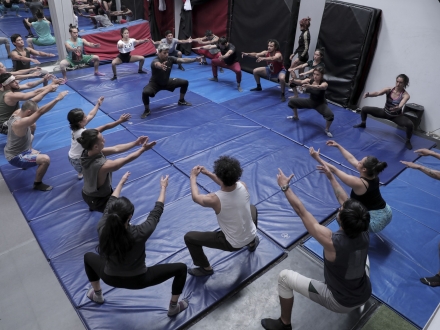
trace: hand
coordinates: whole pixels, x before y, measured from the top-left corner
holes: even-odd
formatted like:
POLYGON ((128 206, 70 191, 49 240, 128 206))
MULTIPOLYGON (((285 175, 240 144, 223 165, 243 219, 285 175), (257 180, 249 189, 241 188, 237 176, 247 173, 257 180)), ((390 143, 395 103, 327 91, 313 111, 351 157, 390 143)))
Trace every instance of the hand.
POLYGON ((421 165, 413 163, 414 162, 401 161, 399 161, 407 167, 410 168, 414 169, 418 169, 421 168, 421 165))
POLYGON ((295 68, 289 68, 288 71, 290 72, 294 72, 295 70, 295 68))
POLYGON ((256 60, 256 62, 260 62, 264 60, 264 58, 260 57, 259 56, 256 60))
POLYGON ((61 101, 68 93, 68 91, 62 91, 64 92, 60 92, 57 97, 56 99, 59 101, 61 101))
POLYGON ((39 77, 41 75, 41 71, 38 70, 30 74, 30 76, 35 77, 39 77))
POLYGON ((225 60, 224 59, 224 56, 220 56, 217 58, 221 61, 225 60))
POLYGON ((102 104, 104 100, 104 96, 102 96, 98 99, 97 104, 99 108, 102 104))
POLYGON ((198 56, 195 58, 195 62, 198 61, 201 63, 203 60, 204 56, 198 56))
POLYGON ((120 180, 121 185, 122 184, 125 184, 129 177, 131 173, 128 170, 122 177, 120 180))
POLYGON ((433 155, 434 153, 434 152, 428 149, 424 148, 423 149, 419 149, 414 151, 416 153, 421 156, 426 156, 433 155))
POLYGON ((143 151, 146 151, 151 149, 156 145, 156 141, 154 141, 150 143, 148 143, 149 138, 147 136, 146 139, 144 143, 143 142, 141 149, 142 147, 143 151))
POLYGON ((316 160, 320 159, 320 150, 319 148, 316 152, 313 147, 310 147, 309 150, 309 152, 312 158, 314 158, 316 160))
POLYGON ((191 171, 191 177, 196 177, 200 174, 202 166, 196 165, 198 166, 193 167, 193 169, 191 171))
POLYGON ((328 140, 326 143, 327 146, 336 147, 340 147, 340 145, 338 143, 333 140, 328 140))
POLYGON ((317 168, 318 169, 320 173, 324 173, 327 177, 329 179, 331 179, 333 175, 333 174, 330 170, 327 163, 324 163, 324 165, 318 165, 317 168))
POLYGON ((54 76, 52 80, 52 84, 56 84, 59 85, 64 82, 64 79, 62 78, 58 78, 54 76))
POLYGON ((36 59, 32 59, 32 58, 29 60, 35 64, 40 64, 40 62, 36 59))
POLYGON ((294 176, 294 174, 292 174, 288 177, 286 177, 284 173, 283 173, 281 169, 278 169, 279 173, 277 175, 277 180, 278 184, 280 187, 288 185, 290 181, 294 176))
POLYGON ((160 66, 161 69, 165 71, 168 69, 167 64, 167 62, 163 62, 163 63, 158 62, 160 66))
POLYGON ((203 166, 200 166, 200 172, 205 175, 206 175, 210 172, 203 166))
POLYGON ((50 57, 55 57, 56 55, 52 53, 49 53, 45 56, 50 57))
POLYGON ((302 77, 306 76, 306 73, 300 73, 299 76, 303 76, 302 77))
POLYGON ((137 138, 135 142, 135 145, 141 145, 145 143, 148 139, 148 137, 146 136, 141 136, 137 138))
POLYGON ((369 97, 369 92, 368 92, 364 94, 363 98, 365 98, 369 97))
POLYGON ((131 114, 127 113, 126 114, 122 114, 119 119, 120 122, 124 122, 128 121, 131 117, 131 114))
POLYGON ((187 39, 188 42, 192 42, 193 39, 190 37, 187 39))
POLYGON ((294 56, 294 54, 292 54, 289 56, 289 60, 292 60, 294 56))
POLYGON ((243 57, 248 56, 248 53, 242 52, 242 58, 245 58, 243 57))
POLYGON ((166 177, 161 176, 161 180, 160 181, 161 187, 166 188, 167 188, 168 184, 169 175, 164 176, 166 177))
POLYGON ((50 91, 51 92, 55 92, 59 86, 58 84, 52 84, 48 85, 48 87, 50 91))
POLYGON ((100 44, 98 43, 96 43, 92 45, 96 48, 99 48, 100 46, 100 44))

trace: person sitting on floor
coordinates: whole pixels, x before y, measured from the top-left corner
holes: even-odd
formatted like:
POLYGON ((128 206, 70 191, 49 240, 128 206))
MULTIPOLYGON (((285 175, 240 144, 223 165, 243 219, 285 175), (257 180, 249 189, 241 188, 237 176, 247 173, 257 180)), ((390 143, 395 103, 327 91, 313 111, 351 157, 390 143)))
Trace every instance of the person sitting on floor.
POLYGON ((51 23, 47 20, 46 20, 42 11, 38 11, 36 14, 38 21, 30 23, 27 19, 25 19, 26 23, 31 27, 33 27, 37 34, 37 38, 27 38, 28 47, 34 49, 34 44, 40 46, 45 46, 57 44, 55 38, 52 36, 50 27, 51 23))
POLYGON ((133 20, 134 14, 131 10, 124 5, 121 5, 121 10, 119 11, 114 11, 110 12, 110 16, 113 17, 121 16, 120 24, 124 24, 133 20))
POLYGON ((85 15, 81 13, 79 13, 79 15, 86 18, 90 18, 94 24, 94 27, 95 29, 99 27, 108 27, 113 26, 113 25, 110 20, 106 13, 101 9, 99 9, 98 14, 99 15, 85 15))
MULTIPOLYGON (((77 176, 80 181, 83 178, 81 162, 81 155, 83 151, 82 146, 78 143, 77 139, 81 136, 82 132, 86 130, 85 126, 94 118, 99 108, 102 104, 105 98, 101 96, 93 109, 89 113, 86 117, 82 109, 77 108, 70 110, 67 116, 70 125, 72 138, 71 143, 71 147, 68 153, 69 161, 73 167, 77 172, 77 176)), ((96 128, 95 129, 101 133, 106 130, 113 128, 122 123, 127 121, 131 118, 131 114, 122 114, 118 120, 103 125, 96 128)))
MULTIPOLYGON (((293 290, 297 292, 328 309, 337 313, 348 313, 365 304, 371 296, 372 290, 369 275, 369 263, 368 259, 369 235, 368 230, 370 218, 368 210, 358 201, 342 197, 340 201, 345 200, 339 210, 336 219, 340 227, 337 232, 333 232, 328 228, 320 224, 305 207, 289 186, 290 181, 294 175, 292 174, 287 178, 280 168, 277 180, 278 184, 292 207, 301 219, 307 230, 324 248, 324 273, 325 283, 304 276, 292 270, 284 270, 280 272, 278 280, 278 291, 281 307, 281 317, 277 319, 263 318, 261 322, 264 329, 273 330, 292 330, 291 317, 294 300, 293 290)), ((341 193, 345 194, 344 190, 340 188, 341 193)))
POLYGON ((112 173, 118 170, 126 164, 136 159, 146 151, 152 149, 156 142, 148 143, 148 137, 143 136, 139 137, 134 141, 129 143, 117 145, 112 147, 105 147, 105 140, 102 134, 96 129, 85 129, 77 140, 83 149, 81 156, 81 165, 84 178, 84 185, 82 191, 83 198, 89 207, 89 211, 94 211, 103 212, 108 201, 113 191, 112 184, 112 173), (136 146, 141 146, 139 149, 123 157, 114 159, 107 159, 106 156, 124 153, 136 146))
POLYGON ((214 162, 214 173, 212 173, 202 166, 196 166, 192 169, 190 178, 192 199, 196 203, 204 207, 209 207, 214 209, 221 231, 205 232, 191 231, 184 235, 184 240, 196 268, 188 269, 188 273, 194 276, 207 276, 212 275, 214 271, 203 251, 203 246, 230 252, 239 250, 247 245, 249 252, 254 252, 259 244, 259 238, 257 235, 257 212, 256 207, 250 204, 250 196, 246 186, 240 179, 243 170, 242 169, 238 160, 228 156, 222 156, 214 162), (220 186, 220 190, 216 192, 205 195, 200 194, 196 181, 197 177, 201 172, 210 178, 220 186))
MULTIPOLYGON (((164 38, 159 41, 151 41, 156 45, 164 44, 168 46, 168 50, 169 56, 180 58, 182 58, 182 52, 181 52, 176 49, 177 45, 185 43, 190 43, 193 41, 191 37, 186 40, 180 40, 175 38, 170 30, 165 31, 165 38, 164 38)), ((184 71, 185 71, 184 67, 182 66, 180 62, 178 64, 178 69, 184 71)))
POLYGON ((108 201, 102 217, 98 223, 99 245, 99 255, 89 252, 84 255, 84 265, 86 274, 91 284, 91 288, 87 291, 87 297, 94 302, 102 305, 105 301, 100 284, 100 280, 113 287, 137 290, 156 285, 174 277, 172 285, 170 304, 167 315, 172 317, 185 310, 188 306, 188 301, 184 299, 178 302, 178 300, 183 291, 187 275, 187 266, 183 263, 174 263, 160 264, 147 267, 145 261, 146 257, 145 246, 147 240, 152 234, 159 222, 164 209, 165 196, 168 183, 168 175, 161 177, 160 184, 161 188, 159 196, 153 210, 149 214, 146 220, 138 226, 129 224, 134 212, 134 206, 129 199, 120 196, 123 184, 127 181, 130 172, 126 172, 121 179, 108 201))
POLYGON ((9 126, 7 141, 4 150, 5 157, 11 165, 19 168, 26 169, 33 167, 38 166, 33 186, 33 189, 43 191, 50 191, 52 187, 43 183, 42 180, 50 164, 50 159, 48 155, 42 154, 39 151, 32 149, 33 136, 31 128, 41 116, 53 108, 57 103, 63 99, 68 92, 63 90, 57 97, 47 104, 39 108, 36 102, 29 100, 25 102, 20 110, 14 113, 8 121, 8 128, 9 126))

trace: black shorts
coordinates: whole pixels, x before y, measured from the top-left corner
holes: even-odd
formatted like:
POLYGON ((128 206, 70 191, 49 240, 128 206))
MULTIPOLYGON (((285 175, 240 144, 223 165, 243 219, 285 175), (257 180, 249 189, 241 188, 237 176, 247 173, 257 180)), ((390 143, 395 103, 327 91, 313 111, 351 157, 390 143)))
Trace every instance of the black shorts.
POLYGON ((301 57, 298 53, 298 60, 304 63, 306 63, 308 61, 309 57, 308 53, 303 57, 301 57))
POLYGON ((123 63, 129 63, 130 61, 131 56, 130 53, 119 53, 119 55, 117 56, 122 62, 123 63))
POLYGON ((166 90, 172 92, 177 88, 181 87, 186 84, 187 84, 187 80, 182 79, 178 78, 170 78, 166 86, 159 85, 153 82, 151 82, 146 86, 144 88, 144 92, 146 92, 151 95, 150 96, 150 97, 154 97, 158 92, 162 90, 166 90))

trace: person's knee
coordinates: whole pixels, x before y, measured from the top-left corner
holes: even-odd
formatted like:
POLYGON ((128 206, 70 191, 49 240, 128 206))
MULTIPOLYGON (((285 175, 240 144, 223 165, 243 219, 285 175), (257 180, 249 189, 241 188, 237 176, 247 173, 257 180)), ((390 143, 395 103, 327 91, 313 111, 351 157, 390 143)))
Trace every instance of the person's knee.
POLYGON ((180 273, 185 274, 186 274, 187 270, 187 265, 184 263, 177 263, 176 266, 177 264, 180 273))
POLYGON ((182 53, 183 52, 179 51, 178 50, 177 55, 180 59, 182 57, 182 53))
POLYGON ((33 42, 33 39, 31 38, 27 38, 27 42, 30 46, 33 42))
POLYGON ((331 122, 334 120, 334 114, 332 113, 333 114, 328 114, 324 115, 325 120, 331 122))
POLYGON ((278 292, 281 297, 285 299, 289 299, 293 297, 293 286, 292 288, 290 284, 289 286, 289 278, 293 276, 295 272, 291 270, 283 269, 280 273, 278 277, 278 292))
POLYGON ((185 244, 189 244, 187 243, 191 244, 193 241, 193 237, 192 233, 194 232, 189 232, 184 235, 184 240, 185 244))
POLYGON ((92 60, 95 62, 99 62, 100 60, 99 56, 95 55, 93 55, 92 60))
POLYGON ((38 163, 41 165, 44 165, 49 166, 50 164, 50 158, 49 156, 44 154, 41 154, 37 156, 38 163))
POLYGON ((182 83, 182 87, 187 88, 189 85, 189 81, 187 80, 183 80, 182 83))

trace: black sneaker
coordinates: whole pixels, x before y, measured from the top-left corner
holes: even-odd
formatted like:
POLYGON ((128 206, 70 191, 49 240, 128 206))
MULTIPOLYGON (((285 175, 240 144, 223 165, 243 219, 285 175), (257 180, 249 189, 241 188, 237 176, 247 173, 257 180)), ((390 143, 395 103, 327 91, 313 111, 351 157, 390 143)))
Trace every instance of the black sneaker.
POLYGON ((251 242, 248 246, 249 253, 250 252, 254 252, 258 246, 260 242, 260 241, 258 236, 256 236, 253 242, 251 242))
POLYGON ((142 113, 141 118, 142 119, 144 119, 151 114, 151 112, 148 108, 148 110, 146 110, 142 113))
POLYGON ((179 105, 191 106, 192 104, 184 100, 179 100, 178 102, 178 106, 179 105))
POLYGON ((208 79, 210 81, 218 82, 218 78, 217 77, 213 77, 208 79))
POLYGON ((117 80, 117 76, 113 76, 110 80, 112 81, 117 80))

